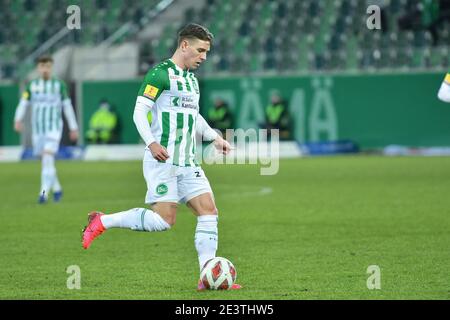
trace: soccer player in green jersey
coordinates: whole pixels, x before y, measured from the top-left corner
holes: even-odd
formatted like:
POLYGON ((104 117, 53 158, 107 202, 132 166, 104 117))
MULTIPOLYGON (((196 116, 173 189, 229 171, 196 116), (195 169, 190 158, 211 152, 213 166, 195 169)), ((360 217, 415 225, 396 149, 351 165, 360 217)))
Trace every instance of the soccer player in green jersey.
POLYGON ((60 201, 62 194, 62 188, 57 176, 55 165, 55 155, 58 149, 63 130, 62 112, 63 110, 70 130, 70 139, 75 142, 78 137, 78 128, 71 101, 68 95, 66 85, 63 81, 52 76, 53 59, 49 56, 43 56, 38 59, 37 68, 40 77, 30 81, 22 95, 20 102, 16 110, 14 122, 14 129, 18 132, 22 132, 24 124, 23 121, 27 108, 31 106, 32 118, 31 116, 33 153, 40 157, 42 162, 41 173, 41 187, 38 201, 42 204, 47 202, 49 194, 53 190, 53 197, 56 202, 60 201))
POLYGON ((450 71, 446 76, 444 80, 441 85, 440 89, 438 93, 438 97, 441 101, 450 103, 450 71))
MULTIPOLYGON (((144 175, 147 185, 145 201, 152 209, 136 208, 113 214, 104 214, 100 212, 89 213, 88 226, 84 229, 82 243, 85 250, 91 245, 92 241, 106 230, 112 228, 126 228, 139 231, 166 231, 175 223, 178 203, 186 203, 197 217, 197 225, 195 235, 195 247, 197 248, 200 271, 207 261, 215 257, 218 244, 218 213, 211 188, 204 172, 195 159, 196 133, 202 135, 205 140, 214 141, 216 148, 226 154, 230 149, 229 143, 210 127, 199 113, 199 84, 191 70, 198 68, 205 60, 213 39, 212 34, 205 28, 196 24, 188 24, 179 32, 177 48, 171 59, 165 60, 149 70, 138 93, 133 118, 138 131, 146 146, 143 164, 144 175), (151 127, 146 117, 150 111, 152 115, 151 127)), ((204 289, 203 285, 199 282, 198 290, 204 289)), ((241 287, 235 284, 231 289, 237 289, 241 287)))

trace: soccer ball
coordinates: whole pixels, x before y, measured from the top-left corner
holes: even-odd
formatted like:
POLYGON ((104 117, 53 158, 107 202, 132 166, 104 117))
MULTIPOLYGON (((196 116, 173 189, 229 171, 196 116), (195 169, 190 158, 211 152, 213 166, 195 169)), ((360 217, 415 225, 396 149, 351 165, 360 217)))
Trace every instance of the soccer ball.
POLYGON ((200 275, 200 279, 203 284, 207 289, 216 290, 226 290, 231 288, 235 281, 237 275, 236 270, 234 266, 228 259, 221 257, 215 257, 215 258, 208 260, 201 271, 200 275))

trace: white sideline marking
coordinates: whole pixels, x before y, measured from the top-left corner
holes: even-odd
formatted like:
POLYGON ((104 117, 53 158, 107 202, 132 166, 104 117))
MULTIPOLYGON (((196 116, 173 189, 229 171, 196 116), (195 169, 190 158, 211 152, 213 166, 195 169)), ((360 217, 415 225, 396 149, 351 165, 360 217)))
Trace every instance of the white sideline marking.
POLYGON ((245 191, 239 192, 240 191, 225 192, 221 192, 220 195, 233 196, 264 196, 272 193, 273 191, 274 190, 270 187, 262 187, 258 190, 252 191, 245 191))

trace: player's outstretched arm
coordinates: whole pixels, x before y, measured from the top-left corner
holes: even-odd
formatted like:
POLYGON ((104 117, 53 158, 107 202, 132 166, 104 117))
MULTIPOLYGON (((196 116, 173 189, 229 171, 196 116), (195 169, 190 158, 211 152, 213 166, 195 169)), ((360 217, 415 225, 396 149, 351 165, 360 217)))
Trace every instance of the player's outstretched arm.
POLYGON ((14 124, 14 130, 19 133, 22 132, 23 128, 23 122, 21 121, 15 121, 14 124))
POLYGON ((23 119, 25 115, 27 107, 28 108, 30 95, 28 90, 24 91, 24 92, 16 109, 14 120, 14 130, 19 133, 22 132, 23 128, 23 119))
POLYGON ((154 105, 154 102, 144 97, 139 96, 136 101, 133 116, 133 120, 140 135, 149 150, 151 151, 152 155, 156 160, 163 161, 167 160, 170 157, 167 151, 161 144, 157 143, 151 131, 150 125, 148 119, 148 113, 154 105))
POLYGON ((73 141, 77 141, 78 139, 78 127, 75 114, 73 108, 70 98, 67 98, 63 100, 63 111, 69 128, 69 132, 70 140, 73 141))
POLYGON ((76 118, 71 100, 68 92, 66 83, 63 81, 61 81, 61 91, 62 107, 65 118, 66 118, 69 129, 69 134, 71 142, 72 141, 77 141, 78 139, 78 127, 76 118))
POLYGON ((214 144, 217 149, 224 154, 228 154, 231 149, 231 147, 229 143, 219 135, 216 131, 211 128, 203 117, 199 114, 198 115, 197 119, 196 132, 203 136, 203 138, 207 141, 213 141, 214 139, 214 144))
POLYGON ((442 84, 438 93, 438 97, 441 101, 445 102, 450 103, 450 73, 448 73, 445 79, 442 84))
POLYGON ((218 150, 223 154, 228 154, 231 150, 232 149, 230 144, 229 143, 229 142, 224 139, 223 139, 219 134, 215 140, 214 139, 214 144, 217 150, 218 150))

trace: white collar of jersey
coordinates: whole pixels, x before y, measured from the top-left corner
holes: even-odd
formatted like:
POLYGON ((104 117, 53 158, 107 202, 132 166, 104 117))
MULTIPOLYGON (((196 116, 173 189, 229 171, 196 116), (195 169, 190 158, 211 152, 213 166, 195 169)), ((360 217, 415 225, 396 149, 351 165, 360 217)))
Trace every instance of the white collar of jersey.
POLYGON ((182 74, 184 71, 188 71, 190 70, 185 70, 178 66, 173 60, 173 59, 170 58, 169 60, 170 60, 177 70, 181 72, 182 74))
POLYGON ((45 79, 42 77, 37 78, 41 81, 46 82, 54 80, 53 79, 53 77, 47 78, 49 79, 45 79))

